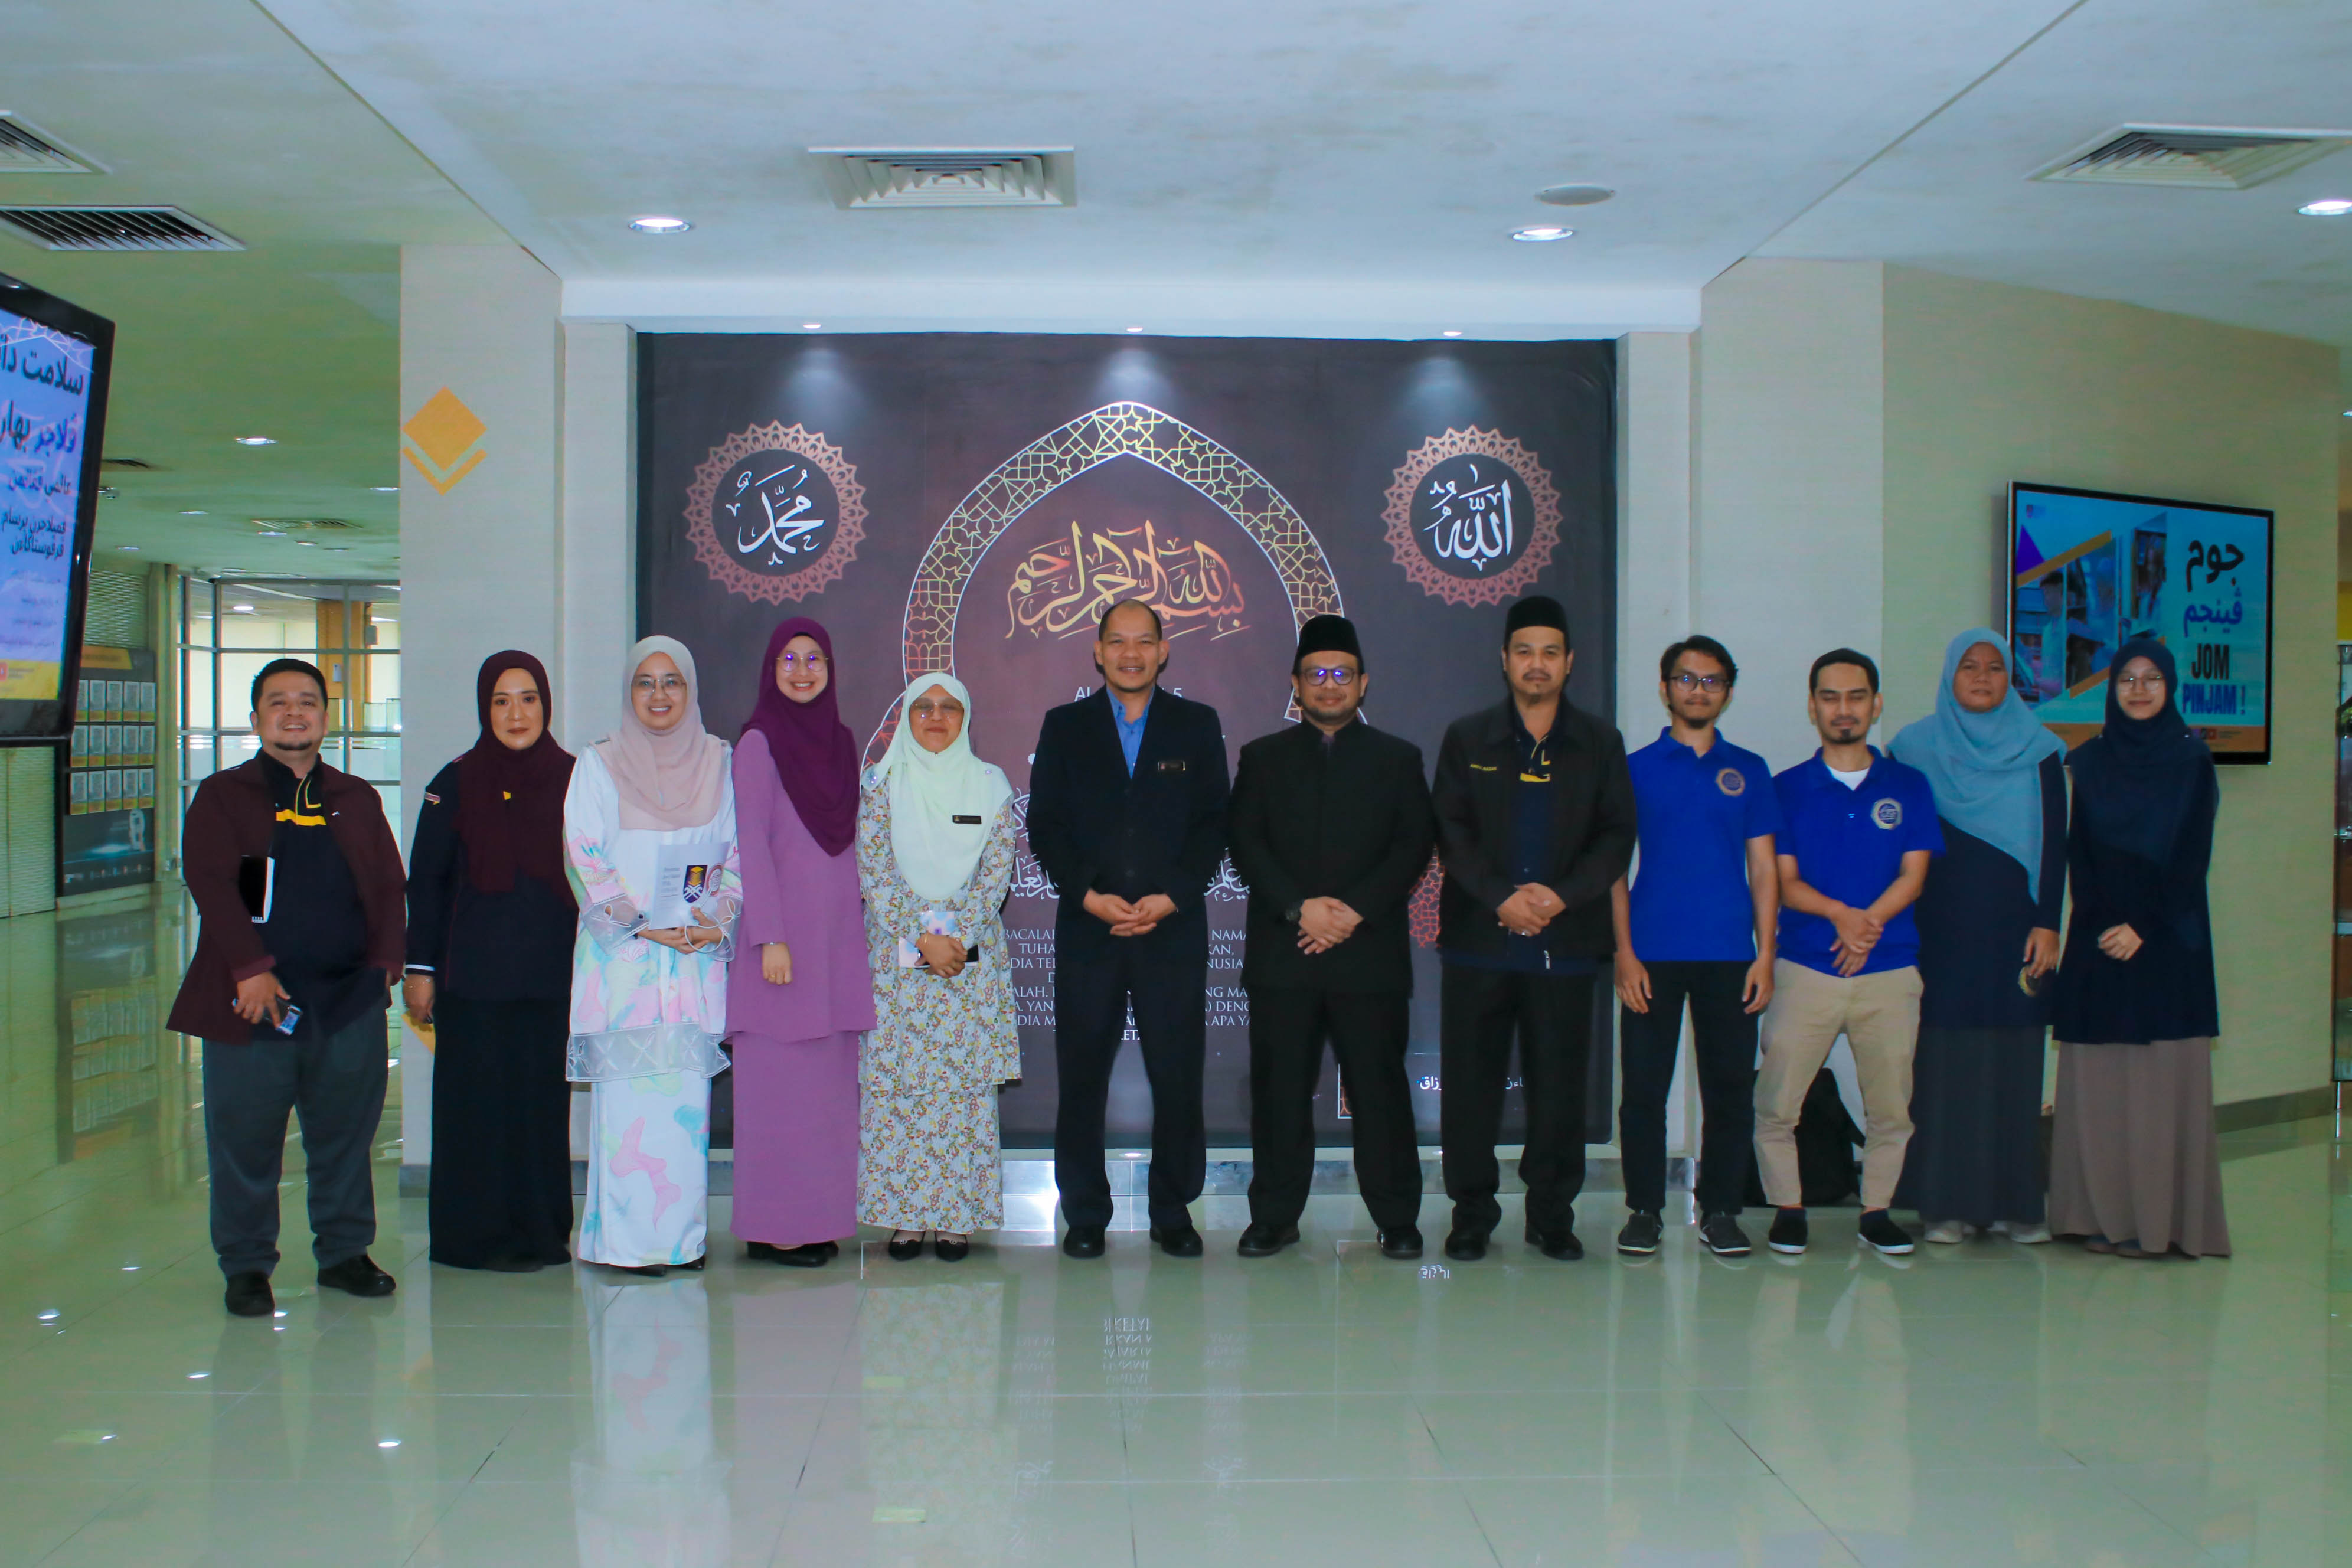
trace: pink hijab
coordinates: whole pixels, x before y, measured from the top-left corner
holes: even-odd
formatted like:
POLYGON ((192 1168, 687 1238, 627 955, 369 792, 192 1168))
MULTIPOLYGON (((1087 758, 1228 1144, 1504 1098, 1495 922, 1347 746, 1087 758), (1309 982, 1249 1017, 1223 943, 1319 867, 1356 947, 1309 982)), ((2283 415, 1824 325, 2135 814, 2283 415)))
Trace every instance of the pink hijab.
POLYGON ((622 828, 662 831, 698 827, 709 823, 719 815, 720 794, 729 773, 729 746, 705 730, 699 705, 699 684, 693 655, 677 639, 657 636, 641 639, 632 648, 625 679, 622 724, 598 746, 618 791, 622 828), (637 716, 628 689, 639 668, 654 654, 667 654, 688 684, 688 709, 680 722, 666 733, 649 730, 637 716))

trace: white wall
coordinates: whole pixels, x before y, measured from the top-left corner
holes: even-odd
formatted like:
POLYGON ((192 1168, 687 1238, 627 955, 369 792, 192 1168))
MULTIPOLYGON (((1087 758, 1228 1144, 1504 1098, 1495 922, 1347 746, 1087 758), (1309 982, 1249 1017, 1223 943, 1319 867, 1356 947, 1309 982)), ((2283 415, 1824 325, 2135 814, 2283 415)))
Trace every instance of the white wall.
POLYGON ((555 656, 548 661, 555 679, 559 732, 574 750, 607 733, 618 719, 624 675, 620 668, 635 626, 636 488, 635 333, 620 323, 574 323, 564 326, 560 628, 555 656))

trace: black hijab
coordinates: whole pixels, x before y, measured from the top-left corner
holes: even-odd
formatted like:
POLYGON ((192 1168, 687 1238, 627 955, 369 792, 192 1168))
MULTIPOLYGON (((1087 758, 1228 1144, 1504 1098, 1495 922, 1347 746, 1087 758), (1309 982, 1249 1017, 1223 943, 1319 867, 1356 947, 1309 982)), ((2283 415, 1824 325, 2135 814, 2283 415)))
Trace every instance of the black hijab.
POLYGON ((2203 791, 2212 767, 2209 747, 2188 727, 2177 706, 2178 678, 2175 658, 2163 644, 2150 637, 2136 637, 2121 646, 2110 664, 2103 733, 2080 748, 2070 760, 2080 784, 2090 785, 2097 796, 2090 830, 2098 840, 2160 864, 2168 861, 2181 825, 2203 791), (2116 683, 2129 661, 2147 658, 2164 676, 2166 694, 2162 710, 2147 719, 2134 719, 2122 710, 2116 683))
POLYGON ((519 752, 508 747, 493 731, 489 709, 497 681, 509 670, 520 669, 530 675, 540 695, 543 716, 552 722, 551 695, 547 673, 540 659, 522 650, 504 650, 486 659, 478 672, 477 695, 480 731, 475 745, 459 758, 458 831, 467 851, 468 881, 481 893, 512 891, 517 871, 529 874, 571 902, 562 841, 562 810, 574 760, 545 729, 530 747, 519 752))

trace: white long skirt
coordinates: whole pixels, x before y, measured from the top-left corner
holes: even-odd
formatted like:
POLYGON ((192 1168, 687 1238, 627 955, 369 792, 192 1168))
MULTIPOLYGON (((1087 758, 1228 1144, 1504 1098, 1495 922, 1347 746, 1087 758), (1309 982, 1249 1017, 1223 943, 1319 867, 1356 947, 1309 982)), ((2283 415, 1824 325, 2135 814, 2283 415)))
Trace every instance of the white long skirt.
POLYGON ((592 1085, 585 1205, 576 1255, 587 1262, 623 1267, 685 1264, 704 1256, 707 1247, 709 1079, 691 1071, 596 1082, 592 1085))

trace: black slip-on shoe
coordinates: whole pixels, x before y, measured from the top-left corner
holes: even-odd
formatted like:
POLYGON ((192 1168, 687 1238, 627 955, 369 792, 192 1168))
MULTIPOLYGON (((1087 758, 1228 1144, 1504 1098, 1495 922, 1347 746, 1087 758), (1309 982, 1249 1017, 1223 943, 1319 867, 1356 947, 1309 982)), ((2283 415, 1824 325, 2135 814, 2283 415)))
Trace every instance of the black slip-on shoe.
POLYGON ((1777 1209, 1766 1238, 1771 1251, 1788 1255, 1802 1254, 1808 1247, 1809 1228, 1806 1212, 1801 1207, 1777 1209))
POLYGON ((336 1289, 362 1298, 381 1298, 392 1295, 396 1290, 396 1281, 362 1253, 320 1270, 317 1282, 320 1287, 336 1289))
POLYGON ((1065 1236, 1061 1246, 1065 1255, 1075 1259, 1095 1259, 1103 1257, 1106 1249, 1105 1227, 1098 1226, 1071 1226, 1065 1236))
POLYGON ((886 1253, 895 1261, 910 1261, 919 1257, 923 1249, 924 1240, 921 1232, 906 1237, 894 1237, 886 1243, 886 1253))
POLYGON ((1907 1230, 1893 1220, 1885 1209, 1874 1209, 1862 1214, 1857 1227, 1858 1240, 1883 1254, 1906 1255, 1914 1251, 1916 1238, 1907 1230))
POLYGON ((1423 1256, 1423 1239, 1417 1226, 1408 1225, 1383 1229, 1379 1234, 1380 1249, 1385 1258, 1401 1260, 1418 1259, 1423 1256))
POLYGON ((275 1302, 268 1274, 258 1271, 241 1271, 226 1277, 223 1304, 230 1314, 242 1317, 266 1317, 275 1312, 275 1302))
POLYGON ((1748 1257, 1751 1251, 1750 1241, 1733 1214, 1719 1213, 1705 1216, 1700 1228, 1702 1243, 1715 1256, 1726 1258, 1748 1257))
POLYGON ((1537 1247, 1547 1257, 1556 1260, 1568 1261, 1580 1260, 1585 1255, 1584 1247, 1571 1229, 1566 1228, 1547 1232, 1530 1224, 1526 1232, 1526 1240, 1529 1245, 1537 1247))
POLYGON ((1254 1222, 1246 1226, 1238 1242, 1237 1252, 1240 1257, 1256 1258, 1275 1256, 1286 1247, 1299 1241, 1300 1234, 1296 1225, 1279 1227, 1254 1222))
POLYGON ((1155 1226, 1150 1228, 1150 1237, 1171 1257, 1188 1258, 1202 1257, 1204 1249, 1203 1242, 1196 1227, 1188 1223, 1162 1226, 1155 1226))
POLYGON ((1663 1240, 1663 1224, 1661 1215, 1657 1212, 1635 1210, 1630 1213, 1615 1241, 1616 1251, 1628 1256, 1649 1256, 1658 1251, 1663 1240))
POLYGON ((1450 1231, 1444 1245, 1444 1256, 1457 1261, 1473 1261, 1482 1259, 1486 1254, 1488 1232, 1458 1226, 1450 1231))
POLYGON ((962 1261, 969 1256, 971 1246, 969 1237, 935 1237, 933 1243, 934 1255, 940 1262, 951 1264, 962 1261))

